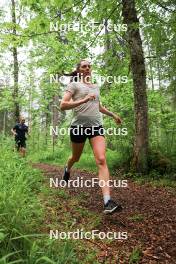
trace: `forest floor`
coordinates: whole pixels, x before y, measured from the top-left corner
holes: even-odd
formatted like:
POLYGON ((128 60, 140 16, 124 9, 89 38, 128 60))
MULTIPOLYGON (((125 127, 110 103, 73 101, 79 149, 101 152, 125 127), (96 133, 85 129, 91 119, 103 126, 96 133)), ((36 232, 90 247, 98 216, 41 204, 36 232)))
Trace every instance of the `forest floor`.
MULTIPOLYGON (((56 223, 60 227, 69 216, 71 223, 71 227, 75 229, 79 226, 90 228, 85 231, 98 230, 104 232, 127 232, 128 236, 127 240, 114 240, 110 241, 101 239, 95 240, 86 240, 87 247, 92 247, 98 251, 97 259, 98 263, 121 263, 125 264, 132 263, 160 264, 165 263, 172 264, 176 263, 176 238, 175 234, 176 228, 176 197, 174 188, 156 187, 146 183, 141 185, 129 179, 127 188, 114 188, 112 191, 112 198, 122 204, 123 208, 122 212, 111 215, 103 215, 102 195, 101 190, 98 186, 93 188, 76 188, 72 187, 68 188, 63 188, 59 187, 58 194, 53 198, 53 202, 49 201, 52 197, 45 201, 46 211, 43 230, 41 231, 49 232, 49 227, 51 227, 54 218, 56 223), (86 209, 91 215, 86 214, 86 209), (97 220, 92 216, 97 215, 97 220)), ((34 167, 39 169, 43 172, 48 189, 52 189, 49 185, 49 178, 57 178, 61 179, 63 174, 63 168, 58 166, 41 163, 33 164, 34 167)), ((97 174, 83 170, 72 169, 71 179, 75 179, 82 176, 85 179, 97 178, 97 174)))

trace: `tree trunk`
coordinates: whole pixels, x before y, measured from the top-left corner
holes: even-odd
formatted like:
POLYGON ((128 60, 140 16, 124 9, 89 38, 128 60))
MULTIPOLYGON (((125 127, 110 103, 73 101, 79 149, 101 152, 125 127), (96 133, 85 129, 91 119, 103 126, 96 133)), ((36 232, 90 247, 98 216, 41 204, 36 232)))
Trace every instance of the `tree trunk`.
POLYGON ((47 110, 45 114, 45 145, 47 149, 48 141, 48 132, 50 121, 50 114, 49 113, 50 109, 50 105, 48 103, 47 108, 47 110))
POLYGON ((135 124, 135 134, 133 154, 132 163, 132 169, 140 173, 146 173, 148 170, 148 109, 146 87, 146 73, 145 66, 144 57, 141 38, 139 30, 139 21, 137 17, 137 14, 135 6, 135 0, 122 0, 122 14, 124 19, 124 23, 127 24, 128 29, 127 30, 127 34, 129 46, 131 61, 131 66, 133 79, 134 99, 135 124))
MULTIPOLYGON (((52 124, 54 129, 56 129, 57 125, 58 127, 59 117, 58 107, 58 102, 59 100, 58 95, 54 95, 53 98, 52 113, 52 124)), ((54 153, 54 148, 57 141, 58 136, 53 133, 53 151, 54 153)))
POLYGON ((160 55, 157 55, 157 69, 158 75, 158 79, 159 91, 161 88, 161 73, 159 72, 161 72, 159 60, 161 59, 158 57, 160 55))
POLYGON ((29 88, 28 97, 29 98, 28 101, 28 125, 29 131, 32 131, 32 122, 33 116, 32 118, 33 104, 33 90, 34 84, 32 76, 33 72, 33 70, 31 70, 30 76, 28 81, 30 86, 29 88))
POLYGON ((4 110, 3 121, 3 133, 5 136, 6 132, 6 118, 7 112, 8 111, 4 110))
POLYGON ((152 86, 152 90, 154 90, 154 85, 153 70, 153 65, 151 57, 151 54, 150 45, 148 33, 146 35, 147 42, 147 46, 149 59, 149 67, 151 82, 152 86))
MULTIPOLYGON (((18 57, 18 53, 17 48, 15 43, 14 42, 12 50, 13 54, 13 64, 14 72, 13 70, 14 86, 13 96, 14 106, 14 118, 16 122, 19 118, 20 112, 19 101, 18 103, 19 95, 19 87, 18 83, 19 71, 18 57)), ((11 0, 12 8, 12 16, 13 28, 13 32, 14 38, 16 35, 16 16, 15 5, 15 1, 13 0, 11 0)))
POLYGON ((105 41, 105 51, 109 51, 110 47, 109 30, 108 32, 108 21, 106 18, 105 22, 104 26, 105 24, 105 38, 106 36, 105 41))

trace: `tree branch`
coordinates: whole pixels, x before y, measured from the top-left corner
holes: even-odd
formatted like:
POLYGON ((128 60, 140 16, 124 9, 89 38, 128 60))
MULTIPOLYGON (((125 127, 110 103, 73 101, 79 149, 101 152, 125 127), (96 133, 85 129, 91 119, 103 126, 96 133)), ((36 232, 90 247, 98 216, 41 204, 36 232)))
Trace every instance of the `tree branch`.
POLYGON ((164 5, 164 4, 160 2, 156 2, 157 5, 169 12, 174 12, 174 10, 172 10, 164 5))
MULTIPOLYGON (((117 7, 113 9, 109 16, 106 18, 106 23, 108 20, 116 10, 121 4, 121 1, 117 6, 117 7)), ((100 34, 103 28, 97 33, 97 34, 94 39, 87 48, 87 49, 92 46, 92 45, 100 34)), ((115 3, 115 2, 114 1, 114 3, 115 3)))

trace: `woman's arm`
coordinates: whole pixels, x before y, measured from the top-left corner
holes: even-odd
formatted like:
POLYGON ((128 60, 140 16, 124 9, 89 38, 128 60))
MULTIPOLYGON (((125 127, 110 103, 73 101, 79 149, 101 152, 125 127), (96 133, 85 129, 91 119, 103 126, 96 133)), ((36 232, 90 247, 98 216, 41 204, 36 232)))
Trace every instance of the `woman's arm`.
POLYGON ((87 102, 90 100, 94 100, 95 99, 95 95, 93 94, 88 94, 85 98, 75 101, 71 101, 72 95, 73 94, 69 92, 65 92, 65 93, 62 100, 61 99, 60 108, 62 110, 68 110, 87 102))
POLYGON ((99 111, 104 114, 108 116, 113 117, 113 118, 116 122, 117 124, 121 124, 122 122, 121 118, 117 115, 114 113, 110 111, 106 108, 104 107, 99 103, 99 111))

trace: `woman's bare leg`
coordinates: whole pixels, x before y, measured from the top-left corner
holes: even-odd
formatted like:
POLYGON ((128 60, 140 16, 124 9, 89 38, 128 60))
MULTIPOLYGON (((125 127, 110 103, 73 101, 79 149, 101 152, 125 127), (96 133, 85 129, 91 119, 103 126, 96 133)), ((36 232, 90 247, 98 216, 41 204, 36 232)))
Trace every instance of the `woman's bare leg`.
MULTIPOLYGON (((97 136, 90 139, 90 143, 93 150, 94 155, 96 163, 98 168, 98 172, 99 180, 102 180, 106 183, 109 179, 110 178, 109 171, 107 166, 106 157, 106 145, 105 138, 102 136, 97 136)), ((106 187, 102 187, 102 191, 103 195, 110 195, 110 187, 108 186, 104 186, 106 187)))
POLYGON ((67 171, 69 172, 74 163, 79 161, 81 155, 85 144, 85 142, 83 143, 77 143, 71 142, 72 149, 72 153, 71 157, 69 157, 67 164, 67 171))

